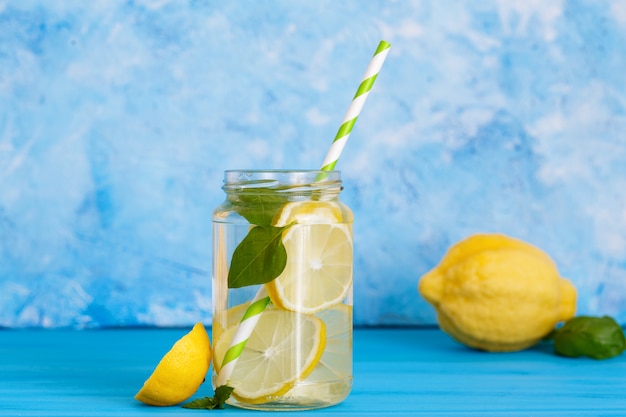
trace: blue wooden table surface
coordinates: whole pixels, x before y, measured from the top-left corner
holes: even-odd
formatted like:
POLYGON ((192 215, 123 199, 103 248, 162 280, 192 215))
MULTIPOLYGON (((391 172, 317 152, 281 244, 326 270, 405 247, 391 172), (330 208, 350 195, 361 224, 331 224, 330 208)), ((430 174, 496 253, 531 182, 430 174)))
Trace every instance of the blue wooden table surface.
MULTIPOLYGON (((347 400, 340 405, 316 411, 280 412, 284 415, 298 414, 348 415, 501 416, 585 416, 626 415, 626 354, 609 360, 572 359, 555 356, 549 343, 526 351, 514 353, 487 353, 466 349, 436 329, 363 329, 355 331, 354 350, 354 388, 347 400)), ((222 415, 260 415, 264 413, 231 408, 219 411, 188 410, 177 407, 158 408, 143 405, 132 399, 160 358, 188 329, 118 329, 114 330, 0 330, 0 416, 175 416, 215 414, 222 415)), ((210 384, 205 383, 194 397, 212 395, 210 384)))

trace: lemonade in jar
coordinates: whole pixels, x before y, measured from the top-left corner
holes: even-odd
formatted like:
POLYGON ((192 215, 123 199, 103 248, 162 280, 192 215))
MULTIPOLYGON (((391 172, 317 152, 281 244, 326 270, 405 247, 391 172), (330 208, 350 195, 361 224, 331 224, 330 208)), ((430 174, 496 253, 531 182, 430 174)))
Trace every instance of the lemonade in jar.
POLYGON ((213 367, 213 388, 225 385, 234 388, 228 404, 244 408, 263 410, 292 410, 321 408, 339 403, 347 397, 352 385, 352 301, 353 255, 352 211, 338 198, 342 189, 340 171, 290 170, 225 171, 224 183, 225 201, 213 211, 213 323, 212 331, 213 367))

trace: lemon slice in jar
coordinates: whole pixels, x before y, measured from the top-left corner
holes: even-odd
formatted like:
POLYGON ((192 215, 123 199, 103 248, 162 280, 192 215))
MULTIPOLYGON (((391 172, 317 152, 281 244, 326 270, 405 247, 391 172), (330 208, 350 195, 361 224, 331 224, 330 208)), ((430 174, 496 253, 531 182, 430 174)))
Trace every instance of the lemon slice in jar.
POLYGON ((277 227, 288 226, 283 233, 282 239, 287 255, 287 263, 282 273, 265 286, 274 305, 281 308, 302 313, 312 314, 339 303, 345 299, 352 285, 352 214, 337 203, 329 202, 306 202, 286 203, 274 218, 273 224, 277 227))
POLYGON ((305 404, 313 399, 317 402, 335 403, 347 397, 351 391, 352 383, 352 339, 351 335, 352 321, 352 305, 339 304, 314 315, 326 324, 326 348, 320 360, 315 368, 307 378, 287 393, 294 401, 305 404))
POLYGON ((343 304, 342 303, 314 314, 316 317, 323 321, 326 327, 326 347, 322 357, 316 367, 307 379, 307 383, 315 383, 329 381, 341 380, 352 377, 352 361, 348 359, 347 354, 352 352, 352 342, 350 329, 352 329, 352 306, 343 304))
MULTIPOLYGON (((324 351, 326 343, 326 330, 323 321, 315 317, 284 310, 268 308, 262 314, 246 344, 230 377, 227 384, 235 389, 232 394, 236 400, 250 404, 259 404, 278 399, 300 381, 306 378, 316 367, 324 351)), ((214 341, 214 366, 218 374, 224 356, 239 324, 235 324, 220 333, 221 339, 214 341)))

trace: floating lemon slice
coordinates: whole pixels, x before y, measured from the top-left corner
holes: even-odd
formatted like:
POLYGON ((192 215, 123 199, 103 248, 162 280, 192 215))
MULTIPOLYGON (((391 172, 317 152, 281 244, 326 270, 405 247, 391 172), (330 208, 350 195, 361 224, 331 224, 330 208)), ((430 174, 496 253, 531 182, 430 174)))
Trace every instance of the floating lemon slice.
POLYGON ((326 329, 326 347, 323 355, 315 369, 307 379, 307 382, 312 383, 327 381, 340 380, 351 377, 352 373, 352 361, 346 355, 352 353, 352 341, 350 336, 352 327, 352 306, 343 304, 339 304, 331 308, 324 310, 314 315, 324 322, 326 329))
POLYGON ((352 213, 344 207, 336 202, 320 201, 304 201, 302 202, 293 202, 284 204, 271 221, 274 226, 281 227, 288 225, 294 222, 302 224, 347 223, 352 223, 352 213))
POLYGON ((352 284, 353 261, 351 215, 349 211, 343 212, 341 205, 331 202, 300 202, 286 204, 277 214, 274 219, 274 225, 280 227, 292 224, 284 232, 282 238, 287 255, 287 263, 282 273, 266 285, 268 293, 273 303, 278 307, 302 313, 312 314, 339 303, 347 296, 352 284))
MULTIPOLYGON (((326 342, 326 332, 324 323, 316 317, 283 310, 269 308, 265 310, 246 344, 228 381, 228 385, 234 388, 233 397, 240 401, 250 404, 258 404, 271 401, 287 392, 293 385, 307 377, 315 368, 323 354, 326 342)), ((220 371, 222 361, 238 325, 235 324, 221 333, 221 338, 214 343, 214 365, 216 372, 220 371)))
POLYGON ((349 395, 352 385, 352 362, 351 358, 352 346, 351 330, 352 326, 352 306, 340 304, 329 309, 325 309, 315 315, 325 323, 327 331, 326 346, 324 354, 311 374, 303 381, 286 394, 295 402, 303 404, 310 402, 331 404, 342 400, 349 395))
POLYGON ((141 389, 135 396, 137 400, 150 405, 161 406, 168 406, 177 404, 191 397, 203 382, 210 365, 211 354, 209 338, 205 329, 201 323, 197 323, 191 331, 177 341, 163 357, 141 389))

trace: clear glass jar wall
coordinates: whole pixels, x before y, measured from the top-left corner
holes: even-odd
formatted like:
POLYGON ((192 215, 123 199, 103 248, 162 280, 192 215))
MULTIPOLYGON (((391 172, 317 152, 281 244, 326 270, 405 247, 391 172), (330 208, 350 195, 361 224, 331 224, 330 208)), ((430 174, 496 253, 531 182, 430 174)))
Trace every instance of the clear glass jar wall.
POLYGON ((336 171, 226 171, 224 181, 225 201, 213 211, 213 386, 227 385, 234 388, 229 404, 245 408, 264 410, 290 410, 319 408, 336 404, 348 397, 352 384, 352 284, 353 256, 352 211, 338 199, 342 188, 340 173, 336 171))

